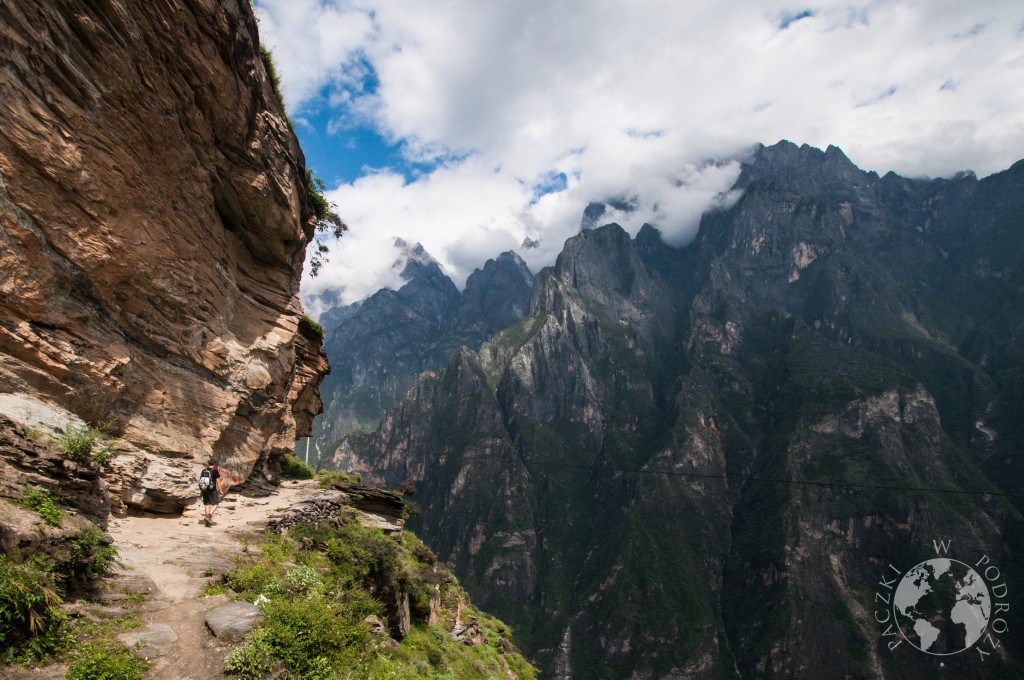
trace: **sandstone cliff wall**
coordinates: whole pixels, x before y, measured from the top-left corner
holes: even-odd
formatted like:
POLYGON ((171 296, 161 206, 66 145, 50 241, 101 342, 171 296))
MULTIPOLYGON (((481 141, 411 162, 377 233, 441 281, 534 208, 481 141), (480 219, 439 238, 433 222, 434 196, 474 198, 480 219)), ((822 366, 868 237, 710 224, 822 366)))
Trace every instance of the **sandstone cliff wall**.
MULTIPOLYGON (((261 63, 256 22, 247 0, 105 0, 53 3, 7 0, 0 7, 0 389, 11 405, 19 394, 63 409, 90 423, 107 422, 117 440, 111 488, 114 510, 126 505, 170 512, 195 499, 194 470, 211 453, 238 479, 258 478, 309 426, 321 407, 317 387, 327 364, 319 342, 306 339, 297 331, 301 310, 298 292, 305 247, 313 232, 302 154, 261 63)), ((34 409, 8 411, 12 418, 31 421, 34 409)))

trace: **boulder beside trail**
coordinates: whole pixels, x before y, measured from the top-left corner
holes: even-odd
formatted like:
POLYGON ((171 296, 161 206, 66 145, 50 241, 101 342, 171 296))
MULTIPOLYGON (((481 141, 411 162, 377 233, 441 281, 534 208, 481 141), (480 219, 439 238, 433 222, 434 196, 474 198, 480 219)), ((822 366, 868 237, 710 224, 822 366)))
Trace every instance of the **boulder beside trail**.
POLYGON ((217 638, 223 642, 240 641, 257 625, 264 615, 259 607, 244 601, 234 601, 210 611, 206 614, 205 621, 207 626, 217 638))

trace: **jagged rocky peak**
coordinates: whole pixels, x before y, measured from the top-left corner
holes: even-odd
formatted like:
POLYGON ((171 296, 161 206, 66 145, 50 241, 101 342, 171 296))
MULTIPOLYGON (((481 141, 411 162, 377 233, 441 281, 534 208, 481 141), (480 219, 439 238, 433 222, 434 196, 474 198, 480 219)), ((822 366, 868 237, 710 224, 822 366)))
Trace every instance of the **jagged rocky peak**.
POLYGON ((582 291, 597 290, 603 291, 612 290, 628 295, 632 291, 635 275, 644 266, 634 249, 630 237, 620 225, 612 223, 595 229, 585 231, 567 240, 556 261, 555 270, 559 278, 582 291))
POLYGON ((406 283, 396 290, 383 289, 356 305, 369 304, 362 312, 365 317, 378 313, 387 316, 398 313, 400 308, 411 314, 430 317, 432 322, 440 323, 448 316, 448 308, 459 298, 459 291, 439 263, 420 243, 410 244, 401 238, 396 238, 394 244, 399 253, 392 265, 392 269, 397 272, 406 283))
POLYGON ((586 298, 607 307, 611 320, 634 327, 649 338, 667 336, 673 324, 674 308, 671 295, 661 277, 643 261, 634 242, 621 226, 613 223, 594 229, 586 230, 567 240, 553 267, 541 274, 531 304, 532 311, 551 311, 555 309, 558 287, 551 284, 556 280, 576 290, 586 298))
MULTIPOLYGON (((323 456, 334 450, 343 438, 353 432, 368 432, 376 428, 386 410, 399 400, 419 373, 443 367, 452 353, 462 345, 476 350, 491 335, 522 318, 528 309, 534 278, 524 261, 513 252, 502 253, 471 274, 462 293, 421 245, 411 246, 399 239, 395 245, 403 251, 395 266, 403 268, 404 285, 397 291, 384 289, 343 312, 328 312, 322 317, 330 322, 326 350, 333 368, 323 387, 327 400, 326 414, 316 424, 315 437, 323 456)), ((354 460, 337 464, 362 469, 354 460)))
POLYGON ((414 279, 420 274, 426 272, 447 278, 439 262, 418 242, 411 245, 401 237, 395 237, 394 245, 399 253, 392 265, 392 270, 399 272, 403 279, 408 281, 414 279))
POLYGON ((836 146, 830 146, 824 151, 806 144, 799 146, 786 140, 771 146, 758 145, 754 150, 749 161, 744 163, 739 177, 735 184, 734 189, 745 189, 757 182, 768 182, 792 188, 802 193, 819 195, 838 193, 848 195, 855 195, 877 179, 877 174, 861 170, 836 146))
POLYGON ((608 223, 613 216, 609 214, 616 212, 629 213, 636 209, 636 199, 611 198, 604 201, 592 201, 585 207, 580 226, 581 231, 592 229, 608 223))
POLYGON ((458 315, 467 325, 477 325, 482 323, 492 330, 503 328, 523 318, 528 309, 528 302, 533 289, 534 276, 522 258, 512 251, 508 251, 486 262, 482 269, 475 270, 469 277, 462 295, 458 315))
POLYGON ((313 229, 302 154, 268 78, 258 48, 257 24, 249 2, 238 0, 211 3, 192 0, 159 5, 91 3, 85 6, 17 0, 4 4, 0 55, 6 66, 0 78, 0 284, 0 389, 67 411, 73 420, 107 424, 121 447, 113 503, 167 511, 194 500, 191 466, 213 453, 239 479, 259 475, 305 431, 321 406, 316 388, 326 365, 319 342, 298 332, 302 308, 297 294, 306 246, 313 229))

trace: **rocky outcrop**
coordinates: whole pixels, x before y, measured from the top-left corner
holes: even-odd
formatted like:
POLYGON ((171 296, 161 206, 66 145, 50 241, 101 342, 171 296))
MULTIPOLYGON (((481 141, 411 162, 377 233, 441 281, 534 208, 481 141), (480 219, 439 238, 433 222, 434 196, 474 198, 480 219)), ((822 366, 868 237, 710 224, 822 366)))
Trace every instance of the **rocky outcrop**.
POLYGON ((333 522, 352 514, 359 523, 366 527, 379 529, 388 535, 400 537, 404 527, 406 506, 400 495, 380 489, 351 484, 337 484, 333 488, 322 490, 289 508, 279 516, 271 517, 266 525, 277 532, 299 523, 333 522))
POLYGON ((104 532, 110 510, 110 501, 101 462, 87 458, 73 457, 41 431, 25 427, 0 415, 0 566, 4 566, 7 610, 4 622, 5 649, 16 650, 37 625, 41 631, 48 625, 48 616, 35 602, 37 577, 48 604, 67 596, 84 594, 92 590, 97 574, 105 570, 115 555, 111 548, 114 539, 104 532), (34 575, 25 581, 14 571, 24 566, 34 575), (30 608, 29 620, 24 620, 19 606, 30 608))
POLYGON ((16 0, 0 8, 0 332, 0 391, 33 396, 105 428, 116 439, 116 474, 110 481, 113 506, 171 511, 194 499, 193 479, 199 463, 212 454, 238 480, 270 473, 278 455, 290 450, 320 407, 316 386, 326 364, 319 343, 300 336, 298 289, 306 245, 313 231, 302 155, 259 56, 257 26, 248 2, 50 4, 16 0))
POLYGON ((28 490, 43 491, 103 527, 111 510, 108 486, 101 473, 100 466, 87 460, 72 460, 40 430, 25 427, 0 415, 0 498, 21 499, 28 490))
MULTIPOLYGON (((205 615, 205 623, 215 637, 226 643, 242 641, 251 630, 258 625, 263 616, 262 611, 257 606, 245 601, 234 601, 212 610, 205 615)), ((131 645, 135 640, 124 640, 131 645)))

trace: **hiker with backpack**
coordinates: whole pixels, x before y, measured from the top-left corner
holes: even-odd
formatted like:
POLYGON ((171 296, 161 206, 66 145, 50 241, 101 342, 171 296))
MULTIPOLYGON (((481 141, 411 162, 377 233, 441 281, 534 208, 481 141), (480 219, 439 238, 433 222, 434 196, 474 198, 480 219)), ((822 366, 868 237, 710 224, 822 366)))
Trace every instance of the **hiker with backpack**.
POLYGON ((211 459, 200 474, 199 485, 202 495, 202 501, 204 505, 204 521, 207 527, 211 525, 213 516, 217 509, 223 492, 221 480, 222 476, 215 460, 211 459))

